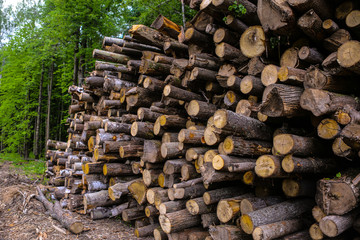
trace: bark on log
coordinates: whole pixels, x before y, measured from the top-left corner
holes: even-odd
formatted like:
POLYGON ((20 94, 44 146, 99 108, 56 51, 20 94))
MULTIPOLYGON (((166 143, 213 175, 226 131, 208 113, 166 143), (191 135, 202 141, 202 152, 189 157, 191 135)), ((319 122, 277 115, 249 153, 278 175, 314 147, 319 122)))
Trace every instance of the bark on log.
POLYGON ((63 226, 72 232, 72 233, 77 234, 81 233, 84 229, 84 227, 82 223, 74 218, 71 213, 66 212, 61 208, 60 203, 56 201, 55 204, 52 203, 48 201, 42 192, 40 188, 41 187, 37 187, 37 191, 38 195, 37 194, 36 199, 40 201, 45 206, 46 210, 50 212, 50 216, 55 219, 59 221, 62 225, 63 226))
POLYGON ((241 227, 246 233, 251 234, 256 227, 275 222, 290 219, 298 216, 309 210, 313 207, 313 200, 307 199, 301 199, 297 200, 290 200, 264 208, 245 214, 241 216, 241 227))
POLYGON ((335 237, 339 235, 348 229, 351 228, 359 212, 358 210, 353 211, 341 216, 336 215, 332 215, 326 216, 320 221, 319 225, 321 230, 326 236, 331 237, 335 237))
POLYGON ((337 166, 337 164, 335 160, 330 158, 315 158, 311 157, 305 158, 294 157, 292 154, 285 156, 281 164, 284 171, 288 173, 305 173, 314 174, 323 173, 321 174, 328 173, 332 173, 336 170, 337 166))
POLYGON ((304 226, 303 220, 301 219, 293 219, 291 220, 286 220, 269 224, 263 225, 255 228, 252 234, 253 239, 256 240, 267 240, 281 237, 294 232, 301 230, 304 226))
POLYGON ((341 66, 354 72, 358 74, 360 74, 360 56, 359 52, 360 46, 360 42, 355 40, 353 40, 347 42, 340 46, 337 52, 337 60, 340 65, 341 66))
POLYGON ((244 172, 255 169, 255 165, 256 159, 241 158, 233 157, 234 156, 220 155, 215 156, 213 159, 212 165, 215 170, 219 170, 233 172, 244 172))
POLYGON ((263 155, 257 159, 255 168, 255 172, 259 177, 266 178, 270 178, 285 177, 289 175, 281 169, 281 158, 277 156, 269 155, 263 155))
POLYGON ((112 53, 110 52, 97 49, 94 49, 93 54, 93 58, 107 61, 112 62, 124 64, 127 64, 128 61, 132 59, 131 58, 127 56, 122 54, 112 53))
POLYGON ((254 197, 246 198, 241 201, 240 208, 241 214, 246 214, 263 208, 274 205, 280 203, 284 201, 284 198, 279 196, 268 196, 266 197, 254 197))
POLYGON ((164 231, 165 232, 169 234, 173 232, 181 231, 182 230, 191 227, 199 225, 201 223, 201 219, 200 216, 196 215, 191 215, 186 208, 183 210, 171 213, 168 213, 164 215, 160 215, 159 220, 161 226, 164 231))
POLYGON ((249 156, 258 156, 268 154, 271 152, 272 145, 270 142, 260 141, 249 140, 245 140, 239 137, 232 136, 228 136, 224 141, 224 149, 225 153, 230 155, 249 156))
POLYGON ((314 89, 306 89, 301 96, 300 100, 300 104, 302 108, 312 112, 315 116, 319 116, 335 112, 345 105, 347 104, 357 109, 358 104, 354 98, 350 96, 342 95, 330 92, 324 90, 314 89))

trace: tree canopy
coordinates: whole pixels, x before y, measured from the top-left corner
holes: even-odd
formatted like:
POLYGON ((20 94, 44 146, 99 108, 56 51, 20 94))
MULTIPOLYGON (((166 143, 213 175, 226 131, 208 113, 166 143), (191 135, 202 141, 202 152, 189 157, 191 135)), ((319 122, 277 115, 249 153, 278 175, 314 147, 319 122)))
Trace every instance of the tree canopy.
MULTIPOLYGON (((67 127, 64 125, 68 116, 67 110, 70 103, 70 98, 67 93, 68 87, 73 84, 79 85, 93 68, 94 62, 91 55, 93 48, 101 48, 101 43, 104 36, 120 37, 134 24, 141 24, 150 25, 159 14, 163 15, 182 25, 181 2, 177 0, 49 0, 24 0, 13 9, 11 7, 3 8, 4 0, 0 0, 0 128, 0 150, 5 151, 18 152, 28 157, 31 152, 35 152, 35 157, 39 157, 39 151, 43 152, 47 128, 49 131, 48 136, 53 139, 65 141, 67 127), (46 126, 47 108, 50 108, 50 125, 46 126)), ((187 9, 186 14, 187 18, 192 18, 193 12, 187 9)))

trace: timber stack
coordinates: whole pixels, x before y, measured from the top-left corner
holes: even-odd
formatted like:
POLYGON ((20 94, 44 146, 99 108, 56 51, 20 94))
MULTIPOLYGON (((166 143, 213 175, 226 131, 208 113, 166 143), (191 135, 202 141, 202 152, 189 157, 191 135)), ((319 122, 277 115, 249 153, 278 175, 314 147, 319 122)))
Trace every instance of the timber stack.
POLYGON ((48 153, 47 172, 51 177, 53 195, 64 208, 84 214, 90 213, 92 220, 120 215, 124 221, 135 221, 136 237, 154 236, 155 240, 174 239, 222 239, 354 239, 360 231, 360 168, 359 161, 360 139, 360 107, 358 98, 360 71, 360 5, 357 1, 293 0, 282 1, 270 0, 184 0, 185 4, 198 11, 194 18, 181 27, 161 15, 150 26, 134 25, 123 39, 105 37, 102 50, 94 49, 95 69, 82 86, 71 86, 72 104, 69 109, 69 137, 67 142, 48 141, 48 153))

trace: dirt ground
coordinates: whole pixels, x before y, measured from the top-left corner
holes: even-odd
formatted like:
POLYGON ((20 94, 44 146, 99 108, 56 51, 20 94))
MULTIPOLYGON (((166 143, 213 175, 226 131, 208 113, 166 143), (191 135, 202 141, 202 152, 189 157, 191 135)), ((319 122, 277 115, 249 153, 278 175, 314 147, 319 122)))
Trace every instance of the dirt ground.
POLYGON ((136 238, 133 233, 135 229, 119 219, 108 219, 92 221, 89 216, 78 215, 84 224, 87 231, 79 235, 74 235, 62 228, 58 222, 45 214, 45 209, 42 204, 33 197, 36 191, 35 188, 39 181, 33 181, 23 175, 16 172, 10 168, 10 162, 0 163, 0 240, 31 240, 43 240, 47 239, 52 240, 79 239, 83 240, 88 239, 96 240, 100 239, 117 240, 134 240, 136 239, 149 240, 153 238, 136 238))

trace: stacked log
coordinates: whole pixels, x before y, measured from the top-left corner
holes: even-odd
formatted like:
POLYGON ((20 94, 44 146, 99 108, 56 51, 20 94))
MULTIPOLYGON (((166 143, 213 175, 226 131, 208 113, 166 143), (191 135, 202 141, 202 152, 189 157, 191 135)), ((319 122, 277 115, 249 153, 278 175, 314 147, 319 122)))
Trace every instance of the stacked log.
POLYGON ((64 143, 49 140, 48 146, 58 150, 49 150, 48 173, 51 177, 51 184, 57 186, 53 194, 69 209, 91 214, 92 219, 111 217, 121 214, 124 221, 135 221, 137 237, 153 236, 157 239, 320 239, 331 237, 346 239, 359 229, 359 172, 357 163, 360 147, 360 116, 357 92, 359 85, 356 80, 360 72, 359 14, 355 3, 338 1, 272 1, 192 0, 187 3, 192 8, 200 11, 184 29, 160 15, 150 27, 135 24, 124 39, 104 37, 103 50, 94 49, 95 68, 82 87, 72 86, 69 91, 75 104, 70 106, 69 141, 64 143), (246 8, 243 16, 233 9, 246 8))

